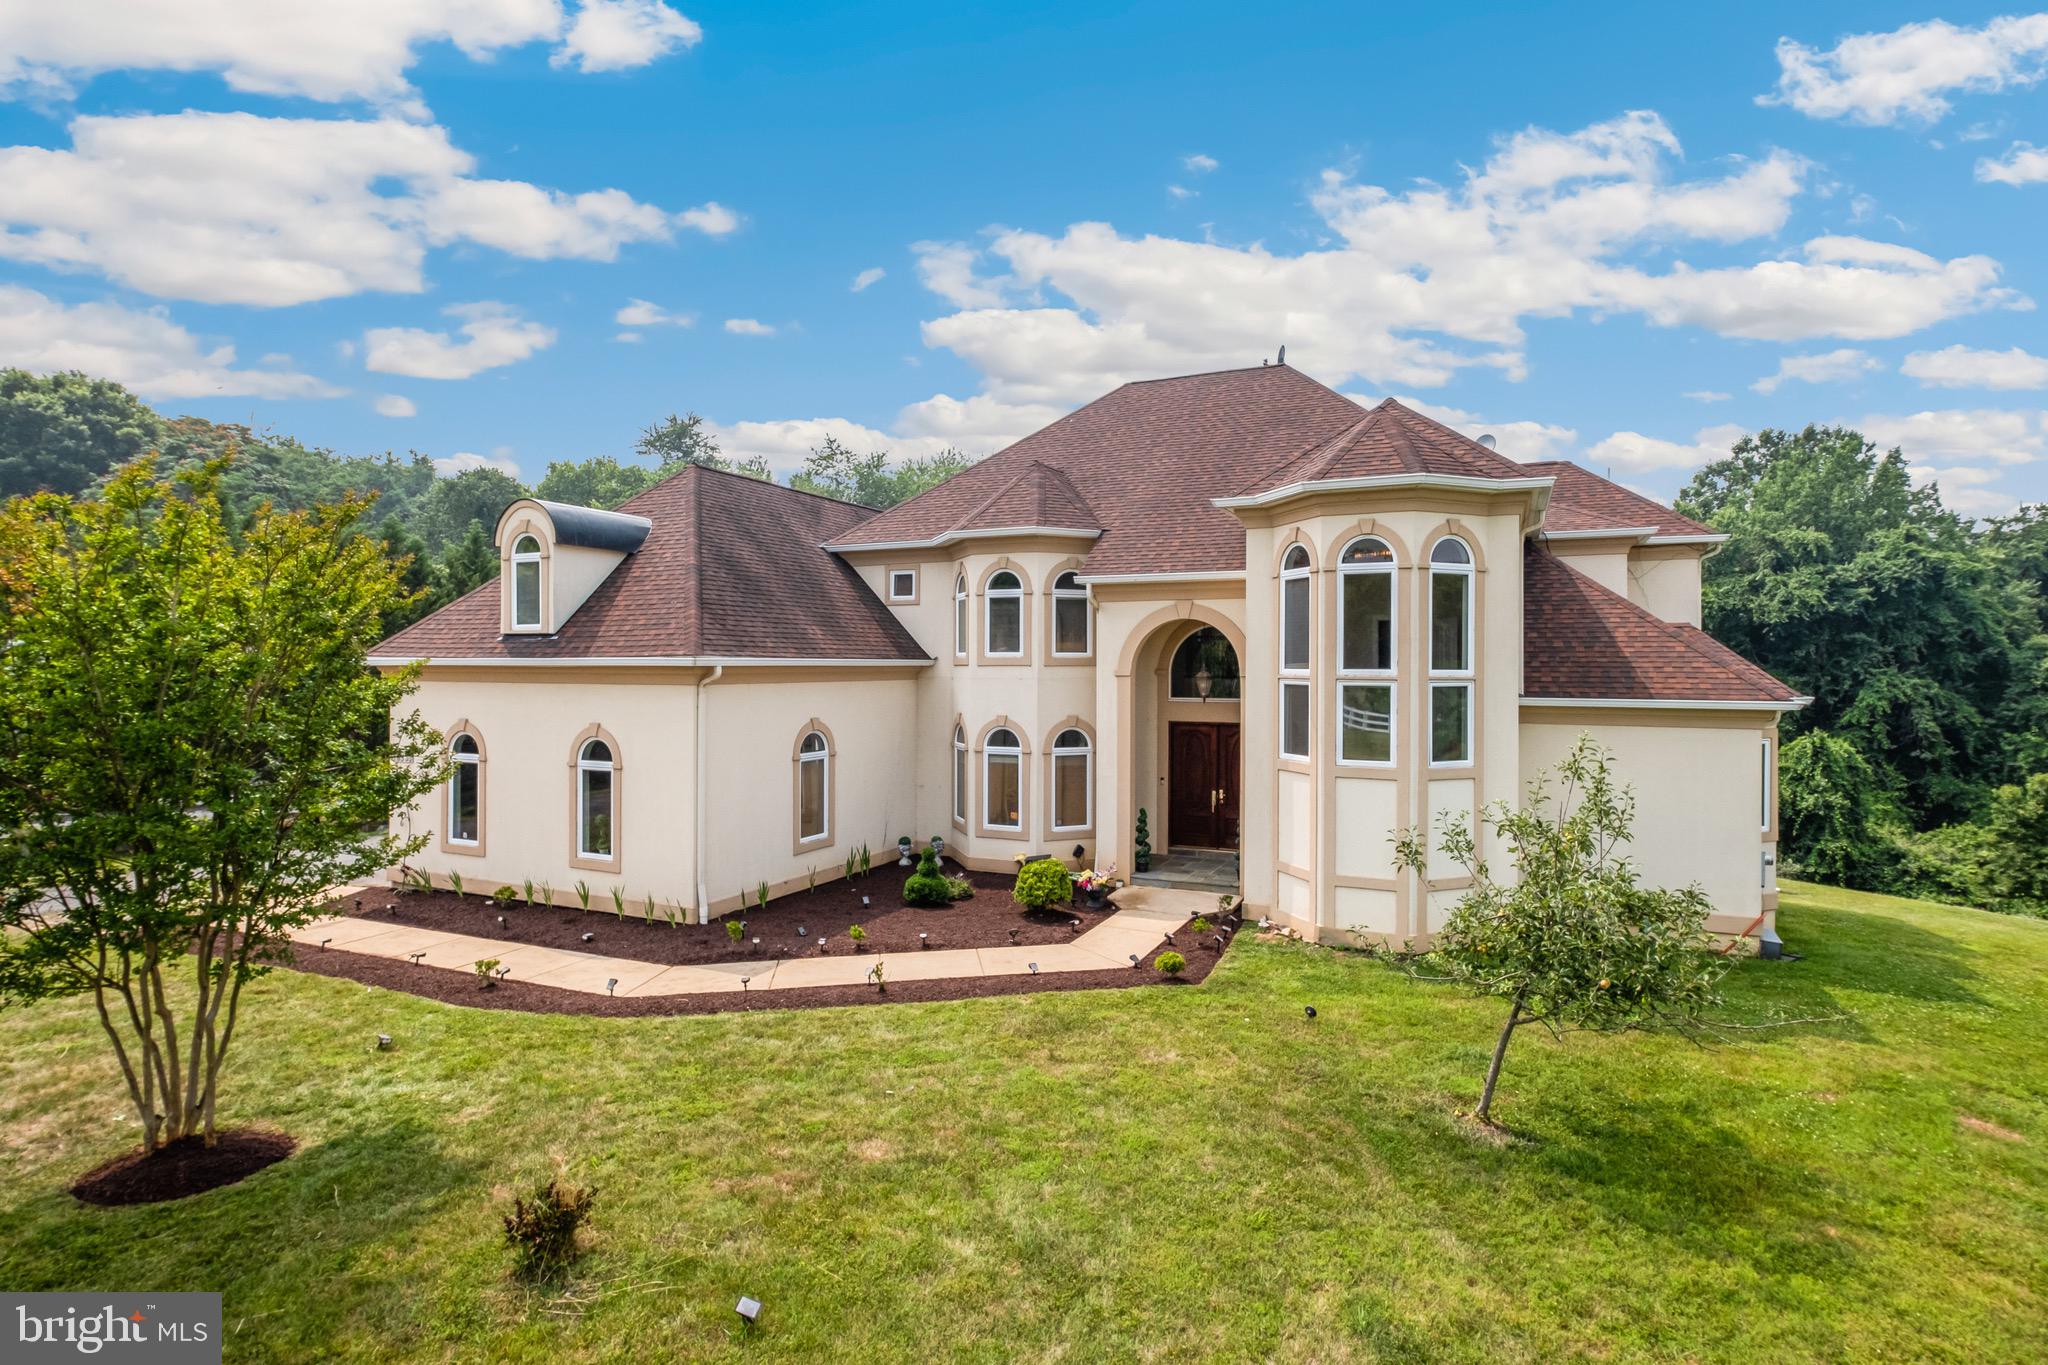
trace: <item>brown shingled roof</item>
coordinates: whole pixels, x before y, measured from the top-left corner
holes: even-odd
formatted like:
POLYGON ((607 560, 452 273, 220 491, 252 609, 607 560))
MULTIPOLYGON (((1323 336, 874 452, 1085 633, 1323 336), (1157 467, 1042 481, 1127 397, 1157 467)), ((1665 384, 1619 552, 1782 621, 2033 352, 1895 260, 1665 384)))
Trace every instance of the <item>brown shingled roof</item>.
POLYGON ((1090 505, 1063 472, 1035 459, 1006 486, 996 492, 979 508, 965 516, 953 530, 987 530, 1029 528, 1100 530, 1100 523, 1090 505))
POLYGON ((1243 524, 1209 500, 1234 492, 1250 475, 1275 466, 1355 425, 1361 415, 1357 404, 1288 366, 1275 365, 1127 384, 838 538, 845 545, 933 542, 963 527, 1035 462, 1057 472, 1078 489, 1104 532, 1085 562, 1084 573, 1094 575, 1242 570, 1243 524))
POLYGON ((1793 690, 1694 626, 1666 621, 1596 583, 1533 542, 1525 548, 1523 696, 1544 698, 1783 703, 1797 699, 1793 690))
POLYGON ((1520 467, 1532 474, 1551 475, 1556 479, 1543 527, 1548 533, 1627 528, 1654 528, 1659 536, 1703 536, 1716 534, 1709 528, 1568 460, 1528 462, 1520 467))
POLYGON ((1469 438, 1388 398, 1369 410, 1342 433, 1248 482, 1239 492, 1247 495, 1298 483, 1407 474, 1427 474, 1500 479, 1536 478, 1528 469, 1469 438))
POLYGON ((619 510, 650 519, 652 527, 639 551, 626 557, 554 636, 501 636, 497 579, 382 642, 375 654, 405 657, 528 659, 671 657, 923 660, 928 656, 845 562, 818 547, 875 515, 871 509, 724 472, 693 466, 628 501, 619 510))

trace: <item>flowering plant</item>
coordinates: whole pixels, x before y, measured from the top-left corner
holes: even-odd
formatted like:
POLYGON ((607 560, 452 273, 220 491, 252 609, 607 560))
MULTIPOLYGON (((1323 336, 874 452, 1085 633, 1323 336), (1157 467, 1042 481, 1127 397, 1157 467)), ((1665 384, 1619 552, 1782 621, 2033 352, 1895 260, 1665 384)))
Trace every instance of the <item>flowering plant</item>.
POLYGON ((1113 890, 1122 884, 1117 877, 1115 867, 1112 863, 1108 868, 1083 870, 1076 875, 1076 884, 1080 890, 1087 891, 1102 888, 1113 890))

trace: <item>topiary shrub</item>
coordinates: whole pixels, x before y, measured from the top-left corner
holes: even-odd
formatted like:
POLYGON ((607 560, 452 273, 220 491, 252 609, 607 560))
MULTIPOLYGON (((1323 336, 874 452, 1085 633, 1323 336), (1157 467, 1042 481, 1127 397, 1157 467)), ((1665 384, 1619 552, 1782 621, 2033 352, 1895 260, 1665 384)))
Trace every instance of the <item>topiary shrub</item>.
POLYGON ((924 908, 935 908, 949 905, 955 898, 950 880, 941 874, 936 853, 927 847, 920 857, 915 871, 906 880, 903 887, 903 900, 906 905, 924 908))
POLYGON ((1013 891, 1013 897, 1021 905, 1031 910, 1044 910, 1056 904, 1071 901, 1073 896, 1073 879, 1065 867, 1054 859, 1039 859, 1020 868, 1013 891))
POLYGON ((501 908, 510 908, 517 897, 517 890, 509 885, 502 885, 491 893, 491 900, 501 908))
POLYGON ((516 1198, 512 1211, 503 1219, 507 1244, 513 1248, 518 1273, 524 1278, 539 1279, 554 1275, 575 1259, 577 1232, 594 1203, 595 1189, 561 1186, 551 1179, 536 1189, 531 1198, 516 1198))
POLYGON ((1157 957, 1154 964, 1158 971, 1170 977, 1176 977, 1185 969, 1186 963, 1183 955, 1175 951, 1166 951, 1157 957))

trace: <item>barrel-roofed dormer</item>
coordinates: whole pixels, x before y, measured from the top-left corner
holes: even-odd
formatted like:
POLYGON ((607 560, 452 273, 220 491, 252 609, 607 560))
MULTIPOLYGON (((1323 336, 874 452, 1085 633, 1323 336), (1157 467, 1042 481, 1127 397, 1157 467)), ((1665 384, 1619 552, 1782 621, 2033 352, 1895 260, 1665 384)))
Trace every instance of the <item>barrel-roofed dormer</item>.
POLYGON ((648 518, 525 497, 511 504, 499 518, 495 539, 501 562, 501 634, 553 635, 628 556, 640 549, 652 526, 648 518))

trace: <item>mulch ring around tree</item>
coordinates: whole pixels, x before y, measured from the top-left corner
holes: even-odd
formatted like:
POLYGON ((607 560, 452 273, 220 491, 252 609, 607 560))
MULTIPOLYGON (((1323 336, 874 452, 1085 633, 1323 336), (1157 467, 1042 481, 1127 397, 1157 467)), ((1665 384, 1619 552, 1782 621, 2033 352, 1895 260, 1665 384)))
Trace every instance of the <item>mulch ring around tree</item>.
MULTIPOLYGON (((859 985, 634 997, 614 997, 507 979, 483 988, 474 972, 417 965, 407 961, 297 944, 281 964, 300 971, 361 982, 367 985, 462 1006, 541 1013, 637 1017, 924 1002, 1077 990, 1189 986, 1201 982, 1221 959, 1224 948, 1189 945, 1186 934, 1176 928, 1177 945, 1162 944, 1134 967, 1024 975, 980 976, 885 983, 885 990, 859 985), (1157 958, 1166 951, 1180 951, 1186 964, 1177 978, 1157 971, 1157 958)), ((394 1033, 394 1046, 403 1049, 406 1039, 394 1033)))
POLYGON ((70 1192, 84 1203, 103 1206, 124 1206, 169 1201, 232 1184, 289 1157, 296 1150, 297 1140, 279 1131, 240 1127, 219 1132, 215 1144, 208 1148, 200 1135, 178 1139, 151 1153, 138 1148, 94 1168, 71 1185, 70 1192))
MULTIPOLYGON (((901 888, 913 869, 898 868, 892 859, 866 876, 827 882, 778 897, 764 909, 750 909, 702 925, 665 918, 672 904, 657 888, 622 888, 627 897, 623 916, 611 900, 609 884, 591 887, 591 908, 496 903, 484 896, 378 887, 333 904, 333 910, 387 923, 668 965, 685 965, 852 954, 856 950, 846 931, 857 923, 867 932, 861 948, 867 953, 1010 946, 1040 946, 1069 942, 1102 921, 1105 912, 1063 906, 1044 912, 1028 912, 1011 897, 1014 875, 968 871, 946 862, 946 874, 965 878, 976 889, 973 897, 931 910, 903 905, 901 888), (731 940, 728 921, 745 923, 739 942, 731 940), (651 889, 658 901, 650 920, 644 897, 651 889)), ((569 897, 569 888, 555 887, 557 900, 569 897)))

